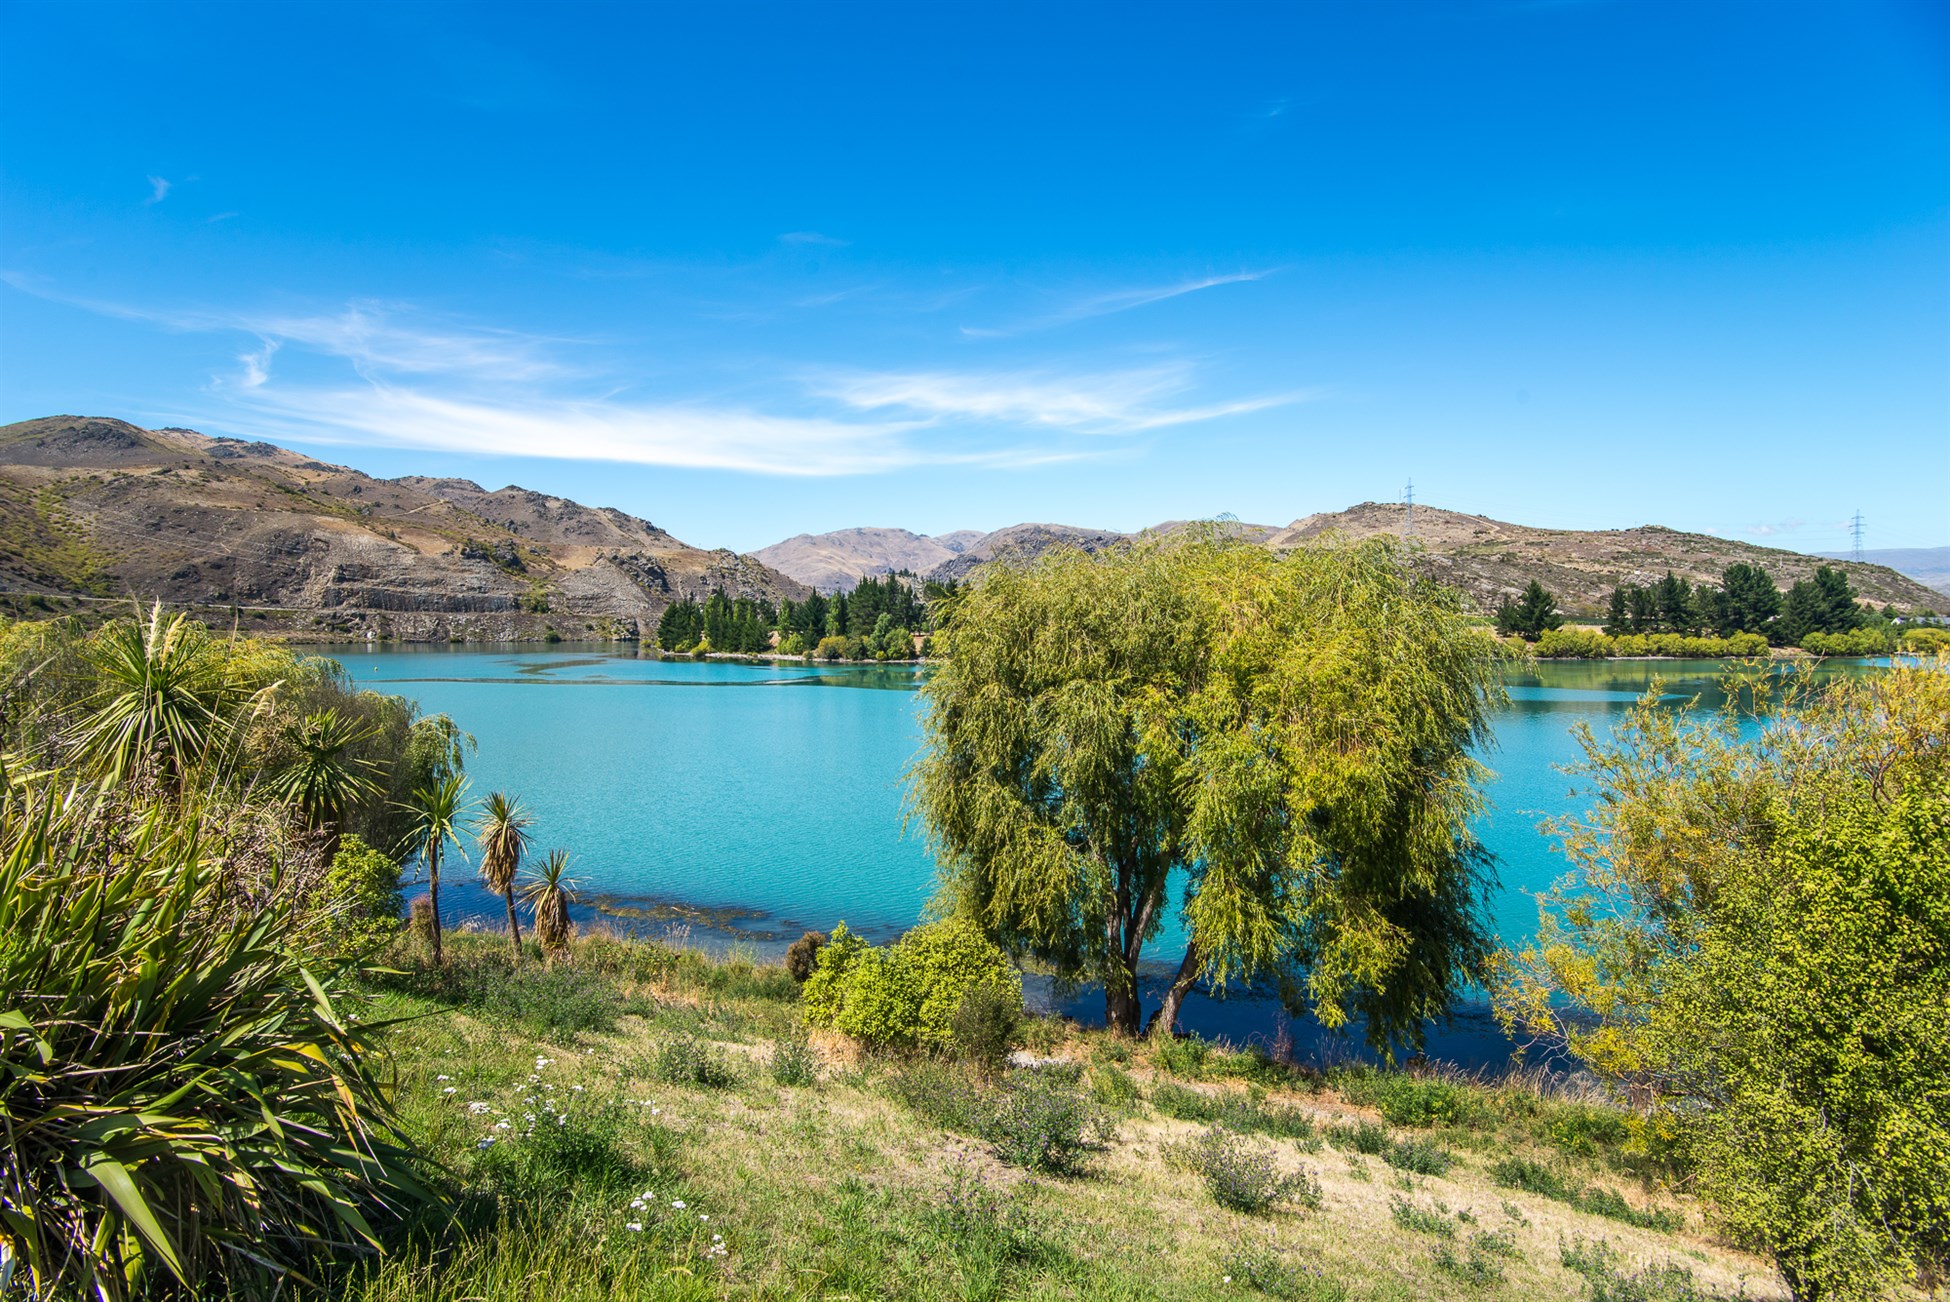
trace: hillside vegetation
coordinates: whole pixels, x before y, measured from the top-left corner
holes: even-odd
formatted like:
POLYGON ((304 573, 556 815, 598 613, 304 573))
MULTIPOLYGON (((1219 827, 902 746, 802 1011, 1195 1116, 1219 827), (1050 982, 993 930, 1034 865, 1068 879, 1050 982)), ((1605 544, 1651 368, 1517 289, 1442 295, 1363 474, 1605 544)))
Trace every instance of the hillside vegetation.
POLYGON ((0 427, 0 585, 14 595, 163 600, 254 631, 435 641, 649 637, 667 605, 719 591, 770 600, 808 595, 805 587, 745 556, 690 547, 645 520, 513 487, 490 492, 469 481, 412 477, 386 481, 261 442, 211 438, 184 429, 144 430, 117 420, 63 416, 0 427))

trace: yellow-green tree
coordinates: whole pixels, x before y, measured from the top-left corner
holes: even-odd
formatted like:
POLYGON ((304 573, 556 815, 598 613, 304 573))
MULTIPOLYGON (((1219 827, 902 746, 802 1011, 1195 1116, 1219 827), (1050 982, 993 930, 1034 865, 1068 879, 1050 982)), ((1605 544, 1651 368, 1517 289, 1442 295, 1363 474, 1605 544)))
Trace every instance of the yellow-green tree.
POLYGON ((1453 594, 1415 577, 1387 541, 1305 548, 1282 557, 1208 533, 1095 555, 1055 552, 1028 566, 995 565, 945 611, 936 642, 946 660, 925 685, 927 748, 913 770, 914 803, 940 855, 944 905, 975 920, 1008 951, 1041 959, 1065 979, 1103 983, 1108 1025, 1126 1035, 1140 1031, 1137 960, 1175 909, 1190 941, 1153 1023, 1170 1028, 1191 990, 1270 980, 1333 1026, 1358 1016, 1377 1047, 1419 1043, 1425 1020, 1445 1013, 1457 986, 1479 974, 1491 946, 1481 907, 1489 863, 1468 828, 1480 806, 1472 748, 1486 739, 1487 710, 1502 691, 1493 642, 1468 628, 1453 594))
POLYGON ((1950 762, 1950 658, 1872 676, 1736 681, 1729 698, 1770 718, 1762 733, 1737 709, 1705 721, 1657 704, 1657 685, 1611 740, 1582 737, 1596 791, 1589 818, 1559 826, 1576 872, 1545 900, 1539 939, 1512 962, 1498 997, 1509 1027, 1561 1045, 1650 1104, 1652 1125, 1679 1145, 1721 1221, 1738 1237, 1771 1252, 1796 1299, 1881 1297, 1903 1276, 1950 1267, 1950 762))

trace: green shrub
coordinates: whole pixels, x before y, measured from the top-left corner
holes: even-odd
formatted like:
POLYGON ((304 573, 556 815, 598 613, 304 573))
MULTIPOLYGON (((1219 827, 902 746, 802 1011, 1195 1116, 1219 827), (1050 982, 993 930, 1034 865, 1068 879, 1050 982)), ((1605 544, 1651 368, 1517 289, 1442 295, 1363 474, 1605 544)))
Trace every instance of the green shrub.
POLYGON ((1163 1081, 1152 1088, 1151 1099, 1154 1108, 1168 1116, 1201 1123, 1221 1122, 1235 1129, 1294 1139, 1308 1139, 1315 1133, 1315 1124, 1310 1115, 1298 1109, 1268 1103, 1252 1095, 1228 1091, 1210 1094, 1163 1081))
MULTIPOLYGON (((613 1104, 602 1108, 572 1108, 564 1112, 542 1114, 526 1131, 495 1142, 480 1155, 475 1168, 487 1185, 522 1204, 565 1202, 567 1192, 578 1187, 608 1192, 633 1185, 637 1172, 622 1142, 622 1114, 613 1104)), ((674 1144, 674 1133, 665 1140, 674 1144)))
POLYGON ((1637 1209, 1615 1190, 1578 1181, 1554 1168, 1538 1162, 1513 1157, 1500 1160, 1491 1167, 1491 1178, 1501 1186, 1535 1193, 1567 1204, 1581 1211, 1642 1228, 1671 1232, 1683 1228, 1684 1218, 1680 1212, 1668 1209, 1637 1209))
POLYGON ((1033 1171, 1063 1175, 1081 1172, 1089 1155, 1115 1139, 1115 1121, 1072 1080, 1047 1072, 1026 1072, 1000 1083, 988 1083, 964 1070, 935 1061, 912 1064, 889 1081, 889 1092, 919 1114, 948 1129, 977 1135, 992 1144, 1000 1160, 1033 1171))
POLYGON ((1483 1252, 1472 1246, 1460 1255, 1446 1243, 1437 1245, 1432 1251, 1431 1260, 1438 1270, 1474 1287, 1486 1287, 1501 1283, 1505 1276, 1504 1268, 1494 1255, 1483 1252))
POLYGON ((875 1047, 949 1049, 954 1044, 956 1016, 972 993, 987 988, 980 1015, 989 1021, 991 1031, 1010 1006, 1020 1016, 1021 982, 1005 955, 968 920, 953 917, 915 928, 885 950, 864 944, 841 923, 820 951, 815 969, 804 988, 805 1014, 808 1024, 830 1026, 875 1047))
POLYGON ((1886 630, 1873 627, 1864 627, 1845 632, 1835 633, 1813 632, 1804 637, 1800 643, 1801 649, 1821 656, 1868 656, 1888 654, 1893 648, 1893 638, 1886 630))
POLYGON ((950 1045, 956 1056, 994 1071, 1000 1069, 1006 1062, 1022 1019, 1022 1003, 1019 987, 997 982, 983 982, 966 991, 950 1022, 950 1045))
POLYGON ((779 1084, 789 1086, 808 1086, 817 1083, 817 1059, 810 1045, 803 1036, 779 1036, 772 1043, 768 1066, 771 1076, 779 1084))
POLYGON ((1560 1261, 1565 1268, 1583 1277, 1590 1290, 1591 1302, 1706 1302, 1713 1296, 1698 1287, 1690 1270, 1672 1263, 1649 1265, 1635 1272, 1625 1272, 1620 1254, 1605 1241, 1588 1241, 1575 1238, 1560 1247, 1560 1261))
POLYGON ((342 838, 326 875, 316 925, 326 945, 360 954, 382 947, 401 932, 403 903, 398 861, 366 844, 359 836, 349 834, 342 838))
POLYGON ((598 972, 571 963, 545 967, 534 963, 514 964, 504 942, 495 944, 463 943, 459 937, 450 937, 446 950, 447 962, 442 966, 417 965, 371 974, 366 978, 371 985, 517 1023, 540 1037, 568 1038, 584 1032, 610 1032, 624 1012, 645 1010, 645 1003, 626 999, 614 984, 598 972))
POLYGON ((30 1292, 70 1291, 115 1301, 177 1279, 193 1297, 226 1291, 219 1278, 303 1269, 312 1258, 375 1248, 377 1231, 426 1195, 408 1154, 388 1141, 390 1103, 369 1065, 370 1036, 336 1012, 337 976, 299 967, 300 918, 273 870, 262 898, 243 900, 226 868, 226 833, 194 812, 132 810, 107 797, 62 799, 50 791, 38 803, 15 795, 0 806, 0 1130, 0 1217, 30 1292))
POLYGON ((998 1190, 975 1168, 958 1164, 952 1171, 950 1183, 939 1203, 929 1210, 928 1224, 937 1236, 952 1247, 960 1257, 984 1264, 1028 1264, 1055 1255, 1043 1238, 1043 1220, 1031 1206, 1032 1189, 1028 1181, 998 1190))
POLYGON ((1901 649, 1908 652, 1925 654, 1950 650, 1950 629, 1933 627, 1907 629, 1899 636, 1898 643, 1901 649))
POLYGON ((1456 1223, 1448 1216, 1416 1205, 1396 1195, 1391 1201, 1391 1212, 1395 1224, 1403 1229, 1447 1239, 1456 1236, 1456 1223))
POLYGON ((1025 1080, 1010 1083, 991 1103, 982 1118, 982 1135, 994 1146, 1001 1161, 1033 1171, 1061 1175, 1081 1173, 1089 1155, 1102 1149, 1115 1138, 1115 1122, 1073 1083, 1051 1078, 1042 1073, 1030 1073, 1025 1080))
POLYGON ((654 1076, 666 1083, 711 1088, 723 1088, 736 1084, 738 1077, 730 1063, 715 1045, 695 1035, 679 1034, 664 1041, 657 1051, 653 1063, 654 1076))
POLYGON ((1592 659, 1603 658, 1613 653, 1611 639, 1600 633, 1578 628, 1560 628, 1543 632, 1532 649, 1537 658, 1577 658, 1592 659))
POLYGON ((1331 1127, 1326 1132, 1327 1138, 1338 1148, 1371 1156, 1380 1156, 1390 1150, 1391 1138, 1387 1128, 1374 1122, 1363 1121, 1357 1124, 1331 1127))
POLYGON ((1392 1144, 1380 1155, 1387 1164, 1403 1171, 1433 1176, 1441 1176, 1449 1170, 1455 1159, 1450 1152, 1431 1138, 1405 1140, 1392 1144))
POLYGON ((1093 1067, 1090 1073, 1091 1092, 1094 1099, 1104 1106, 1127 1111, 1140 1101, 1141 1093, 1135 1080, 1126 1072, 1111 1062, 1102 1062, 1093 1067))
POLYGON ((1347 1286, 1317 1268, 1295 1262, 1274 1251, 1260 1250, 1237 1250, 1221 1260, 1219 1269, 1228 1282, 1286 1302, 1344 1302, 1348 1295, 1347 1286))
POLYGON ((1237 1132, 1222 1125, 1213 1125, 1198 1135, 1166 1146, 1167 1161, 1197 1174, 1216 1203, 1236 1211, 1259 1213, 1282 1201, 1317 1210, 1323 1196, 1318 1181, 1308 1173, 1283 1173, 1273 1152, 1265 1145, 1247 1143, 1237 1132))
POLYGON ((788 947, 784 960, 786 969, 795 981, 803 985, 812 975, 816 969, 818 952, 827 942, 828 938, 823 932, 808 930, 788 947))
POLYGON ((1168 1037, 1161 1040, 1155 1049, 1155 1061, 1159 1067, 1170 1074, 1195 1079, 1203 1075, 1208 1061, 1212 1055, 1213 1045, 1194 1034, 1181 1037, 1168 1037))

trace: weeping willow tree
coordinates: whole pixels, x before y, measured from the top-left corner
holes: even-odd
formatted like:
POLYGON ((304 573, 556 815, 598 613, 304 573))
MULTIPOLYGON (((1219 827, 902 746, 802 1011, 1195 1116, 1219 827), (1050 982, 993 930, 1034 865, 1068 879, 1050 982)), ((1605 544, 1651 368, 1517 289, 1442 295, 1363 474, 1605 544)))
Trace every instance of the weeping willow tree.
POLYGON ((1029 566, 996 565, 944 613, 945 662, 925 686, 927 748, 912 770, 914 804, 941 862, 942 907, 970 915, 1009 951, 1047 963, 1063 980, 1103 984, 1110 1028, 1131 1035, 1141 1030, 1137 960, 1175 910, 1189 942, 1153 1022, 1170 1028, 1191 991, 1269 981, 1332 1027, 1360 1018, 1374 1047, 1420 1046, 1423 1023, 1445 1013, 1458 986, 1481 975, 1492 945, 1483 910, 1491 863, 1470 831, 1481 770, 1470 751, 1487 740, 1487 712, 1502 693, 1495 646, 1468 626, 1455 595, 1413 575, 1389 541, 1310 547, 1281 556, 1213 534, 1099 554, 1054 553, 1029 566))

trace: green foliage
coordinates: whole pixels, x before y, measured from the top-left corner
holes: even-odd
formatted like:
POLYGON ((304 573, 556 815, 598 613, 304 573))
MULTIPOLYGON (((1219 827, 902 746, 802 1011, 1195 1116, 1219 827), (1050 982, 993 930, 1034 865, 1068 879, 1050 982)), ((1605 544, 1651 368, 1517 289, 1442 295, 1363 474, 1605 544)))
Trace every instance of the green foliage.
POLYGON ((1376 1123, 1364 1121, 1351 1125, 1334 1126, 1326 1131, 1326 1137, 1338 1148, 1370 1156, 1380 1156, 1390 1151, 1392 1140, 1387 1128, 1376 1123))
POLYGON ((480 945, 454 948, 449 963, 438 968, 411 964, 370 974, 365 979, 379 990, 394 991, 514 1024, 535 1035, 563 1039, 587 1032, 612 1031, 625 1013, 644 1011, 648 1005, 625 998, 611 981, 582 964, 546 967, 516 964, 505 947, 497 942, 491 951, 480 945))
POLYGON ((236 712, 247 696, 205 627, 180 614, 166 621, 159 599, 147 620, 117 620, 101 628, 86 651, 99 686, 88 706, 88 719, 79 736, 82 760, 106 783, 117 784, 152 766, 161 781, 180 787, 230 739, 237 723, 236 712))
POLYGON ((1768 653, 1768 640, 1758 633, 1738 633, 1724 637, 1702 637, 1668 633, 1630 634, 1610 636, 1580 629, 1561 629, 1545 633, 1537 642, 1532 652, 1540 659, 1595 659, 1616 657, 1739 658, 1762 656, 1768 653))
POLYGON ((1455 1237, 1457 1230, 1456 1222, 1447 1215, 1418 1206, 1396 1195, 1391 1201, 1391 1212, 1394 1223, 1403 1229, 1447 1239, 1455 1237))
POLYGON ((195 810, 131 808, 114 799, 46 791, 37 800, 11 799, 0 812, 0 987, 8 996, 0 1021, 0 1221, 36 1293, 131 1298, 176 1280, 191 1296, 222 1278, 305 1270, 316 1258, 376 1248, 381 1227, 423 1197, 410 1157, 388 1141, 389 1105, 367 1057, 373 1027, 354 1028, 334 1007, 336 977, 298 966, 299 916, 289 896, 275 889, 259 900, 239 900, 226 867, 226 830, 195 810))
POLYGON ((1153 1058, 1159 1067, 1173 1075, 1196 1079, 1202 1076, 1213 1051, 1213 1044, 1195 1035, 1168 1036, 1157 1041, 1153 1058))
POLYGON ((1813 654, 1827 656, 1869 656, 1886 655, 1894 649, 1895 640, 1889 632, 1881 628, 1863 627, 1846 632, 1832 633, 1810 632, 1800 640, 1800 648, 1813 654))
POLYGON ((1296 1261, 1274 1250, 1235 1250, 1222 1259, 1220 1265, 1222 1276, 1227 1282, 1285 1302, 1344 1302, 1349 1295, 1347 1286, 1314 1267, 1296 1261))
POLYGON ((907 1106, 945 1128, 975 1134, 990 1142, 1001 1161, 1045 1174, 1072 1175, 1083 1172, 1090 1156, 1115 1139, 1115 1120, 1072 1080, 1054 1072, 1025 1072, 996 1083, 946 1065, 922 1063, 910 1066, 890 1082, 890 1091, 907 1106))
POLYGON ((989 981, 975 985, 966 991, 951 1020, 949 1043, 956 1056, 992 1070, 999 1070, 1007 1060, 1022 1020, 1022 1001, 1019 987, 1009 983, 989 981))
POLYGON ((1561 1042, 1605 1075, 1644 1091, 1655 1109, 1651 1126, 1681 1144, 1718 1219, 1739 1237, 1768 1248, 1796 1296, 1869 1297, 1901 1277, 1950 1259, 1950 1084, 1950 858, 1950 665, 1900 665, 1874 677, 1790 678, 1777 700, 1767 679, 1731 683, 1731 698, 1763 703, 1773 720, 1759 738, 1745 736, 1739 716, 1691 722, 1644 702, 1609 746, 1585 736, 1589 768, 1599 782, 1592 823, 1561 828, 1579 875, 1547 900, 1539 940, 1513 964, 1498 1001, 1508 1024, 1561 1042))
POLYGON ((1166 1146, 1167 1161, 1197 1174, 1215 1203, 1232 1210, 1256 1214, 1282 1203, 1313 1209, 1320 1207, 1323 1196, 1318 1180, 1305 1172, 1282 1172, 1275 1154, 1266 1145, 1250 1143, 1225 1125, 1213 1125, 1198 1135, 1166 1146))
POLYGON ((949 1050, 956 1042, 956 1016, 973 995, 983 1005, 981 1015, 993 1023, 1021 1010, 1020 979, 1004 954, 966 919, 950 918, 916 927, 887 949, 868 946, 839 923, 828 943, 819 950, 815 971, 804 987, 805 1015, 809 1025, 833 1027, 871 1046, 949 1050))
POLYGON ((1110 1062, 1100 1062, 1090 1070, 1090 1085, 1092 1097, 1102 1106, 1127 1112, 1142 1100, 1142 1094, 1136 1082, 1129 1073, 1110 1062))
POLYGON ((1865 619, 1845 572, 1831 567, 1818 567, 1811 579, 1797 581, 1787 593, 1779 623, 1780 639, 1790 645, 1801 645, 1809 633, 1844 634, 1859 628, 1865 619))
POLYGON ((808 930, 789 946, 785 958, 785 967, 795 981, 803 985, 812 975, 816 968, 819 949, 828 942, 825 933, 808 930))
POLYGON ((1234 1130, 1302 1140, 1310 1139, 1315 1134, 1315 1123, 1310 1115, 1299 1109, 1268 1102, 1252 1094, 1235 1091, 1207 1093, 1166 1082, 1154 1085, 1150 1095, 1152 1106, 1162 1114, 1184 1120, 1206 1123, 1220 1123, 1234 1130))
POLYGON ((1414 1127, 1451 1126, 1466 1124, 1481 1107, 1464 1087, 1445 1081, 1368 1068, 1358 1068, 1337 1073, 1331 1078, 1336 1089, 1349 1103, 1377 1108, 1391 1124, 1414 1127))
POLYGON ((1698 1288, 1690 1270, 1672 1263, 1649 1265, 1630 1273, 1623 1269, 1621 1255, 1604 1240, 1590 1241, 1575 1238, 1560 1247, 1561 1265, 1582 1277, 1589 1289, 1591 1302, 1706 1302, 1715 1295, 1698 1288))
POLYGON ((1504 636, 1518 636, 1535 643, 1544 633, 1561 628, 1564 621, 1556 606, 1555 597, 1533 578, 1517 599, 1503 601, 1496 612, 1495 623, 1498 634, 1504 636))
POLYGON ((712 1089, 729 1087, 737 1083, 738 1075, 722 1051, 709 1041, 694 1035, 675 1035, 665 1040, 656 1051, 652 1066, 655 1076, 666 1083, 712 1089))
POLYGON ((995 565, 952 603, 939 633, 946 659, 925 685, 928 749, 914 768, 917 806, 943 862, 944 898, 1014 953, 1036 955, 1064 978, 1104 982, 1110 1027, 1137 1034, 1135 963, 1175 907, 1185 921, 1191 947, 1160 1019, 1168 1030, 1188 990, 1279 977, 1330 1026, 1359 1015, 1376 1046, 1417 1042, 1422 1027, 1485 962, 1491 941, 1479 906, 1485 861, 1469 829, 1480 804, 1471 747, 1486 738, 1489 706, 1502 692, 1494 642, 1469 628, 1454 594, 1416 577, 1385 541, 1297 550, 1282 557, 1211 534, 1097 553, 1052 551, 1031 566, 995 565), (1184 897, 1166 898, 1174 872, 1183 872, 1184 897))
POLYGON ((1492 1166, 1491 1176, 1499 1186, 1535 1193, 1567 1204, 1581 1211, 1639 1227, 1669 1232, 1683 1227, 1684 1215, 1668 1209, 1637 1209, 1614 1189, 1589 1184, 1558 1168, 1513 1156, 1500 1159, 1492 1166))
POLYGON ((1446 1173, 1454 1163, 1454 1155, 1431 1138, 1403 1139, 1392 1144, 1380 1155, 1387 1164, 1400 1170, 1417 1174, 1440 1176, 1446 1173))
POLYGON ((768 1065, 771 1076, 776 1083, 788 1086, 808 1086, 818 1083, 818 1059, 803 1034, 776 1037, 772 1042, 768 1065))
POLYGON ((380 947, 400 933, 403 903, 399 864, 389 856, 369 846, 357 836, 345 836, 340 842, 325 878, 322 917, 313 920, 328 944, 355 952, 365 952, 380 947))

